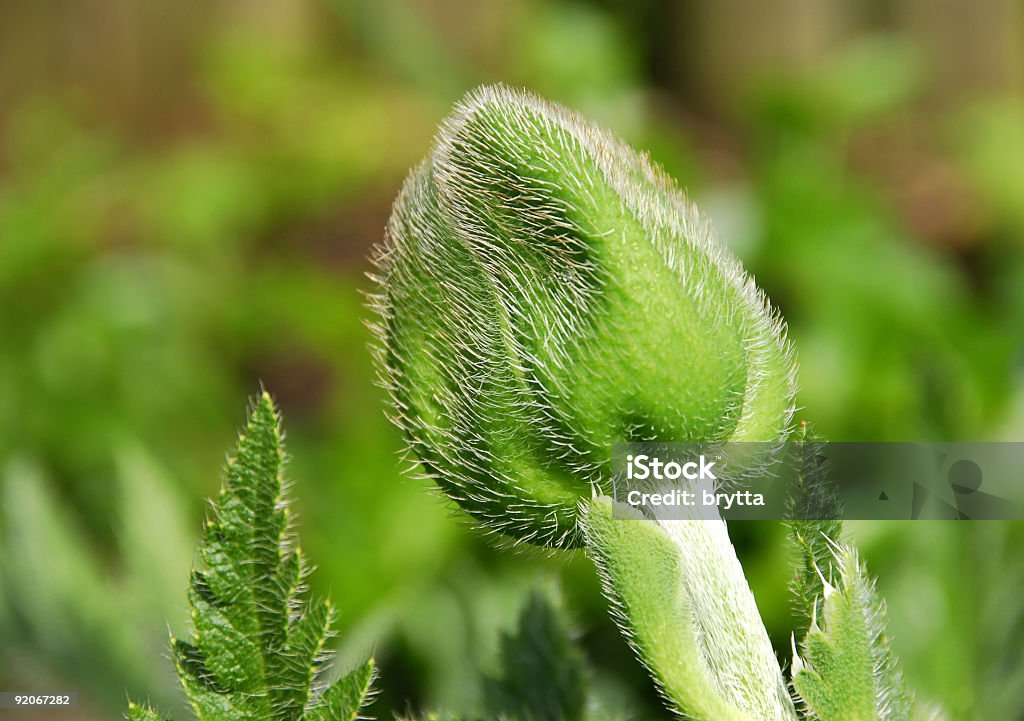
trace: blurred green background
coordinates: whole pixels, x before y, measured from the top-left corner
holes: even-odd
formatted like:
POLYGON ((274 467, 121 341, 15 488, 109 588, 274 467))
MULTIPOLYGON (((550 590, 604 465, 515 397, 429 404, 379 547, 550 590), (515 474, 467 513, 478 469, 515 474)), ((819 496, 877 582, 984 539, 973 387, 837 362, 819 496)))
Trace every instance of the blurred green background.
MULTIPOLYGON (((556 586, 593 668, 592 690, 613 718, 667 718, 645 677, 608 620, 592 572, 583 558, 497 551, 399 463, 400 439, 384 418, 362 326, 368 250, 378 239, 404 174, 426 151, 435 126, 458 96, 480 82, 503 81, 572 105, 647 151, 687 188, 788 319, 801 362, 800 415, 833 440, 1024 440, 1024 2, 1007 0, 810 3, 798 0, 693 2, 378 0, 214 0, 207 2, 0 2, 0 690, 77 690, 79 709, 48 714, 63 719, 116 718, 129 694, 186 719, 166 651, 167 631, 186 628, 185 585, 201 518, 249 398, 263 382, 284 411, 303 544, 319 566, 311 585, 332 593, 342 613, 341 659, 375 652, 382 669, 376 718, 440 707, 471 715, 479 702, 478 674, 493 664, 499 631, 510 627, 528 592, 556 586)), ((895 645, 912 685, 960 719, 1024 719, 1024 524, 861 523, 850 527, 888 600, 895 645)), ((765 621, 783 660, 789 648, 786 548, 781 524, 748 522, 732 529, 765 621)))

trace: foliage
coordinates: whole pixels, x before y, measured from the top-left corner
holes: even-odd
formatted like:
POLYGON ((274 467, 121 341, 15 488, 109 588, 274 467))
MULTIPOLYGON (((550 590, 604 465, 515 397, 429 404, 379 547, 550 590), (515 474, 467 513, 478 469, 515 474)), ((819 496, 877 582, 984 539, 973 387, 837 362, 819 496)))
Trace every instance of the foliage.
POLYGON ((583 721, 586 713, 587 673, 583 656, 573 643, 559 607, 543 595, 536 593, 530 597, 521 614, 517 631, 502 638, 499 673, 484 678, 485 717, 525 721, 583 721))
POLYGON ((788 499, 789 536, 793 550, 795 568, 791 588, 798 632, 801 638, 806 634, 813 618, 820 616, 826 585, 835 583, 836 573, 833 544, 842 538, 842 509, 837 500, 837 489, 830 483, 821 441, 816 439, 805 423, 796 436, 799 452, 797 459, 797 474, 788 499))
MULTIPOLYGON (((180 716, 162 634, 165 621, 180 635, 186 616, 179 588, 194 545, 200 499, 215 492, 215 472, 241 396, 262 378, 289 412, 294 475, 308 480, 297 500, 306 551, 320 562, 313 587, 345 590, 341 657, 350 663, 373 641, 390 670, 378 683, 381 708, 474 709, 481 695, 472 670, 491 661, 498 637, 540 571, 558 571, 601 678, 592 691, 613 695, 621 716, 656 717, 662 708, 637 665, 623 652, 586 560, 499 554, 398 473, 392 454, 400 443, 380 413, 360 326, 362 258, 379 235, 396 187, 453 100, 476 83, 502 79, 581 109, 661 162, 712 218, 721 235, 784 312, 802 359, 798 408, 832 439, 1019 439, 1024 421, 1019 365, 1024 305, 1020 170, 1024 165, 1021 102, 981 83, 962 95, 911 33, 842 32, 853 41, 763 79, 707 83, 724 61, 737 68, 758 48, 724 24, 710 37, 694 36, 708 7, 668 18, 659 3, 547 2, 470 4, 453 16, 449 5, 341 0, 332 6, 301 0, 285 7, 246 2, 226 13, 219 5, 122 8, 118 3, 12 5, 4 14, 4 101, 0 106, 0 473, 0 687, 77 687, 84 718, 112 718, 131 694, 180 716), (124 489, 147 495, 151 477, 163 488, 147 502, 124 489), (56 563, 55 549, 71 549, 70 564, 56 563)), ((1018 718, 1023 709, 1020 524, 860 523, 846 528, 878 580, 909 686, 947 706, 955 719, 1018 718)), ((787 536, 776 524, 735 524, 729 529, 778 657, 788 657, 791 618, 782 581, 787 536)), ((811 27, 800 22, 772 36, 780 44, 811 27)))
MULTIPOLYGON (((227 468, 226 481, 206 523, 200 551, 201 566, 193 571, 189 596, 194 632, 189 640, 172 639, 172 650, 179 676, 195 715, 204 721, 241 721, 245 719, 272 721, 353 721, 367 700, 374 667, 372 660, 327 684, 327 646, 334 620, 334 608, 328 599, 305 598, 304 579, 309 569, 292 530, 291 510, 285 497, 282 470, 284 458, 280 420, 268 393, 258 399, 227 468)), ((153 711, 133 705, 128 714, 133 721, 158 718, 153 711)))
MULTIPOLYGON (((395 204, 385 242, 378 251, 377 360, 392 402, 392 417, 405 433, 411 451, 442 490, 489 530, 542 546, 584 547, 595 562, 616 621, 673 709, 689 718, 797 721, 797 712, 723 520, 679 519, 623 507, 601 494, 610 484, 608 453, 614 442, 671 440, 783 442, 789 435, 796 370, 782 321, 670 180, 610 134, 556 105, 500 87, 484 87, 468 95, 442 125, 431 155, 413 171, 395 204)), ((795 516, 821 520, 793 520, 791 528, 799 561, 793 588, 800 612, 809 617, 794 664, 793 683, 805 717, 816 721, 872 718, 908 721, 913 707, 885 635, 882 607, 853 552, 835 547, 841 509, 805 425, 799 436, 803 464, 790 504, 795 516), (839 578, 839 593, 825 574, 839 578), (816 624, 820 608, 825 632, 816 624)))
POLYGON ((810 629, 801 644, 800 654, 793 657, 793 685, 809 719, 827 721, 910 720, 914 701, 906 689, 886 635, 884 606, 853 549, 834 544, 838 584, 835 588, 825 580, 821 616, 812 618, 810 629))
POLYGON ((60 502, 53 486, 38 464, 24 458, 11 460, 3 473, 4 546, 21 549, 20 553, 0 555, 0 578, 4 578, 3 610, 18 622, 5 630, 6 650, 23 658, 22 674, 56 683, 71 673, 110 695, 99 696, 110 703, 123 703, 123 689, 146 690, 152 699, 173 708, 176 696, 169 676, 161 665, 137 663, 161 643, 164 628, 180 629, 185 621, 178 604, 180 581, 189 570, 193 541, 186 526, 182 500, 156 463, 139 449, 125 449, 120 455, 117 498, 120 518, 112 519, 117 525, 120 555, 124 562, 111 579, 76 518, 60 502), (49 665, 42 661, 48 658, 58 660, 49 665))

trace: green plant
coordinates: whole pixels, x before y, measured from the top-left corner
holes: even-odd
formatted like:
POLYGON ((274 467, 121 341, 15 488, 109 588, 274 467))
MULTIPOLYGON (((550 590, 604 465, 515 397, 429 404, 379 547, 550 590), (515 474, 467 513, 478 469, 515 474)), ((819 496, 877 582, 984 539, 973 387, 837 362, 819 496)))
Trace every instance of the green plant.
MULTIPOLYGON (((192 573, 189 595, 193 631, 190 640, 172 639, 171 648, 180 681, 195 715, 202 721, 272 720, 277 721, 353 721, 369 701, 376 664, 372 659, 337 677, 329 667, 334 610, 329 600, 308 598, 303 583, 309 570, 293 529, 281 471, 284 459, 280 419, 270 396, 264 392, 257 400, 227 468, 226 481, 206 521, 199 565, 192 573)), ((550 594, 534 592, 523 607, 516 630, 502 636, 497 666, 478 674, 482 713, 487 717, 524 721, 582 721, 588 706, 588 672, 582 654, 575 648, 558 600, 550 594)), ((129 704, 128 721, 159 721, 162 717, 149 706, 129 704)))
MULTIPOLYGON (((200 552, 201 566, 193 571, 189 595, 194 630, 191 640, 172 639, 172 650, 178 674, 194 712, 201 721, 352 721, 366 702, 374 671, 372 660, 329 682, 327 645, 335 616, 330 600, 305 598, 303 580, 309 569, 292 530, 289 506, 284 494, 282 472, 284 457, 279 417, 269 396, 265 392, 257 401, 227 467, 226 481, 206 523, 200 552)), ((132 721, 155 721, 161 717, 147 707, 131 704, 128 716, 132 721)))
MULTIPOLYGON (((781 442, 791 438, 795 366, 782 320, 669 179, 614 137, 560 108, 500 87, 471 94, 444 126, 431 156, 411 175, 397 203, 380 256, 378 354, 394 413, 420 463, 448 495, 489 529, 515 541, 560 548, 583 547, 596 566, 613 615, 673 710, 694 719, 847 721, 931 719, 906 688, 884 631, 884 605, 837 520, 790 522, 796 564, 792 596, 804 620, 794 637, 789 680, 780 668, 723 521, 653 518, 639 524, 620 520, 633 511, 608 497, 612 445, 622 441, 689 440, 781 442)), ((325 647, 334 617, 329 601, 304 598, 305 563, 294 536, 282 485, 282 436, 275 406, 265 392, 254 406, 205 529, 199 564, 191 580, 192 639, 171 642, 179 677, 199 719, 353 720, 366 701, 374 669, 372 660, 329 683, 325 647)), ((537 597, 523 611, 518 632, 503 639, 499 671, 483 678, 483 713, 490 719, 577 721, 595 717, 584 664, 556 607, 537 597)), ((839 515, 812 442, 791 501, 795 518, 839 515)), ((160 719, 150 708, 132 704, 131 721, 160 719)), ((795 440, 811 439, 804 425, 795 440)))
MULTIPOLYGON (((782 441, 791 437, 796 368, 783 323, 739 264, 714 238, 706 221, 664 174, 614 136, 551 103, 500 87, 486 87, 467 96, 443 125, 429 157, 412 172, 398 198, 377 261, 378 360, 392 399, 392 413, 426 475, 485 527, 515 541, 561 548, 583 546, 594 561, 620 626, 674 711, 702 719, 910 719, 914 708, 884 634, 884 608, 853 549, 841 542, 839 521, 791 523, 797 558, 794 598, 807 623, 794 647, 791 684, 785 681, 723 522, 657 518, 651 523, 621 523, 608 496, 613 444, 634 441, 782 441)), ((809 461, 800 504, 825 493, 809 461)))
POLYGON ((65 506, 39 463, 28 457, 13 459, 0 474, 0 496, 3 502, 3 531, 0 542, 7 549, 21 549, 18 553, 0 553, 0 618, 8 614, 19 621, 3 634, 5 651, 27 659, 17 667, 25 678, 56 679, 74 677, 104 692, 96 697, 116 709, 123 705, 126 688, 134 693, 144 689, 160 707, 175 708, 176 692, 161 665, 143 662, 169 627, 177 631, 184 619, 176 601, 180 582, 190 567, 194 542, 188 530, 182 500, 158 464, 138 448, 125 448, 119 455, 118 491, 119 517, 114 517, 121 562, 113 573, 65 506), (37 572, 42 564, 49 569, 44 575, 37 572))

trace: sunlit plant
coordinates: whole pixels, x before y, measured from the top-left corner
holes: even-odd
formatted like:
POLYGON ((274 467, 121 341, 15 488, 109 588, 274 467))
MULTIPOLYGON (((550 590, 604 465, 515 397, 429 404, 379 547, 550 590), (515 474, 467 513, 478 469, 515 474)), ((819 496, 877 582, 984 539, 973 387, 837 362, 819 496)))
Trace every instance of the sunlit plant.
MULTIPOLYGON (((303 584, 309 569, 294 532, 283 477, 284 452, 279 417, 269 394, 259 396, 226 469, 226 478, 217 501, 211 507, 199 553, 200 563, 192 574, 189 593, 193 631, 189 639, 172 639, 171 648, 178 675, 192 710, 201 721, 353 721, 367 700, 375 667, 372 660, 340 676, 329 667, 329 647, 335 611, 327 598, 310 598, 303 584)), ((132 703, 127 717, 132 721, 159 721, 162 717, 150 707, 132 703)))
MULTIPOLYGON (((634 511, 609 497, 613 445, 641 441, 805 441, 809 432, 793 427, 796 364, 781 318, 671 180, 621 141, 563 108, 496 86, 475 91, 445 121, 429 156, 405 181, 377 256, 376 349, 393 416, 423 471, 483 527, 510 541, 558 549, 582 548, 593 560, 616 621, 673 711, 702 721, 899 721, 930 718, 907 691, 884 629, 884 606, 837 520, 789 522, 795 551, 794 602, 804 621, 793 635, 788 677, 780 667, 723 520, 627 519, 634 511)), ((201 721, 354 721, 367 701, 374 672, 372 660, 340 675, 327 661, 334 612, 328 600, 310 598, 303 585, 308 568, 295 536, 284 490, 282 433, 277 409, 265 392, 257 399, 227 467, 225 483, 209 514, 189 592, 193 626, 189 639, 172 639, 172 655, 189 704, 201 721)), ((555 605, 535 596, 522 613, 518 632, 503 638, 499 672, 483 677, 484 717, 517 721, 582 721, 589 717, 585 666, 555 605)), ((813 443, 806 452, 791 500, 795 518, 838 517, 813 443)), ((159 721, 157 711, 132 703, 130 721, 159 721)))
MULTIPOLYGON (((853 548, 843 542, 839 521, 792 521, 797 558, 794 597, 807 622, 794 639, 789 681, 780 668, 723 521, 657 519, 639 524, 618 519, 631 512, 610 499, 612 449, 616 443, 643 441, 782 441, 792 438, 796 364, 783 321, 735 258, 718 242, 706 220, 664 173, 616 137, 564 108, 504 87, 483 87, 466 96, 442 125, 429 156, 410 174, 395 204, 377 259, 376 327, 380 375, 391 396, 391 413, 424 473, 483 527, 511 540, 556 548, 584 547, 596 566, 615 618, 672 709, 695 720, 910 719, 915 710, 884 633, 884 607, 853 548)), ((811 458, 795 504, 822 500, 811 458)))

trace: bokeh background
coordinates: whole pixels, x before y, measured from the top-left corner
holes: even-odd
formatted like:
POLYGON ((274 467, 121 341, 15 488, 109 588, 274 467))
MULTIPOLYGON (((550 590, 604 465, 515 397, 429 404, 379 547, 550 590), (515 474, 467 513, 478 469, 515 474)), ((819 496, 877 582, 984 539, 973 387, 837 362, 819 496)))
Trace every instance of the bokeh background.
MULTIPOLYGON (((332 593, 342 610, 341 660, 375 651, 383 671, 374 717, 442 708, 471 715, 479 702, 477 678, 493 661, 499 630, 510 628, 526 594, 536 587, 557 588, 593 668, 593 690, 612 718, 667 718, 610 622, 586 559, 496 551, 400 465, 400 439, 384 418, 362 326, 368 250, 378 240, 404 173, 426 152, 434 127, 461 93, 486 80, 524 86, 581 110, 647 151, 678 178, 787 316, 802 364, 801 416, 833 440, 1024 440, 1024 4, 1017 0, 697 1, 213 0, 0 3, 0 690, 77 690, 79 709, 8 717, 117 718, 129 694, 187 719, 166 653, 167 630, 186 629, 185 584, 204 510, 249 398, 263 382, 284 411, 303 543, 319 567, 311 584, 332 593)), ((960 719, 1024 719, 1024 529, 1019 523, 856 523, 850 528, 889 603, 892 634, 912 685, 960 719)), ((780 523, 734 524, 736 542, 780 657, 788 659, 787 552, 780 523)))

